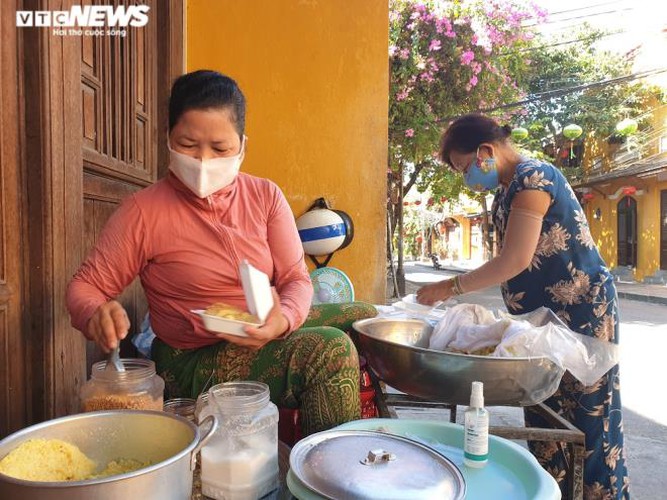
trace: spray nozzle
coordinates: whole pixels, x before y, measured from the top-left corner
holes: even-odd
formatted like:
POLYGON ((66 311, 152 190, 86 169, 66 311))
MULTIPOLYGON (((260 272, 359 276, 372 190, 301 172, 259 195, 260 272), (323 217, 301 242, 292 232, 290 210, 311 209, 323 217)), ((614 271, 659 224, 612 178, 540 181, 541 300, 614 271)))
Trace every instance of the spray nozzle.
POLYGON ((470 403, 471 407, 483 408, 484 404, 483 387, 483 383, 478 381, 472 382, 472 387, 470 403))

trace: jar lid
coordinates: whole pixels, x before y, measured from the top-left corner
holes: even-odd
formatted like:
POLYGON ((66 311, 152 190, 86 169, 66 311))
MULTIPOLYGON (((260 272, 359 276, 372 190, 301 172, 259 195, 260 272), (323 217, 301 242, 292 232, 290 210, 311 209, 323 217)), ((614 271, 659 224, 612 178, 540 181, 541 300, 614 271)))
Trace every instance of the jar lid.
POLYGON ((164 402, 163 409, 164 411, 177 414, 177 415, 186 416, 194 415, 196 402, 195 399, 189 398, 174 398, 168 400, 164 402))
POLYGON ((297 443, 291 451, 289 467, 305 487, 318 494, 328 498, 344 498, 411 499, 436 498, 444 500, 459 500, 465 497, 465 481, 459 469, 448 459, 433 449, 405 437, 375 431, 353 430, 331 430, 310 435, 297 443))

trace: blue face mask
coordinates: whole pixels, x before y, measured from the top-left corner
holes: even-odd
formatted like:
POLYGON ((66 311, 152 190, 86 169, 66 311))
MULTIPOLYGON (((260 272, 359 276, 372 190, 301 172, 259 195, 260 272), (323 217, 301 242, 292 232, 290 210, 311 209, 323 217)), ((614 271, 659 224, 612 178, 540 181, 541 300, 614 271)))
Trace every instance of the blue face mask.
POLYGON ((479 147, 473 161, 465 173, 464 177, 466 185, 473 190, 479 192, 490 191, 496 189, 499 185, 499 178, 495 158, 491 157, 483 160, 479 157, 479 147))

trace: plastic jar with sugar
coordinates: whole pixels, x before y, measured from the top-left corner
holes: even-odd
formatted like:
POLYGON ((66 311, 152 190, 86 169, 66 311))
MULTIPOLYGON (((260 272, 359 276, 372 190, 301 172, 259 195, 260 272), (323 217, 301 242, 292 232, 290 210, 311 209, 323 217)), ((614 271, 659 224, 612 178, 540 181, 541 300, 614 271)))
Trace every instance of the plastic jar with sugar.
POLYGON ((257 499, 269 494, 279 487, 278 445, 278 408, 269 400, 269 387, 262 382, 240 381, 217 384, 208 391, 207 413, 214 413, 219 418, 219 429, 201 451, 201 468, 202 494, 215 499, 236 500, 257 499))

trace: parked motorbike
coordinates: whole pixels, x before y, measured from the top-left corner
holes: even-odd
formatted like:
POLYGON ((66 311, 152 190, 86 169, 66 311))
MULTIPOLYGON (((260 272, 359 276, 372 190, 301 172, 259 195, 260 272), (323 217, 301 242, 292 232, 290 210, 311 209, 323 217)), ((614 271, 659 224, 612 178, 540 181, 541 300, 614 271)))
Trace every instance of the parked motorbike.
POLYGON ((442 268, 442 264, 441 266, 438 255, 434 253, 429 254, 430 259, 431 258, 434 269, 439 270, 443 269, 442 268))

